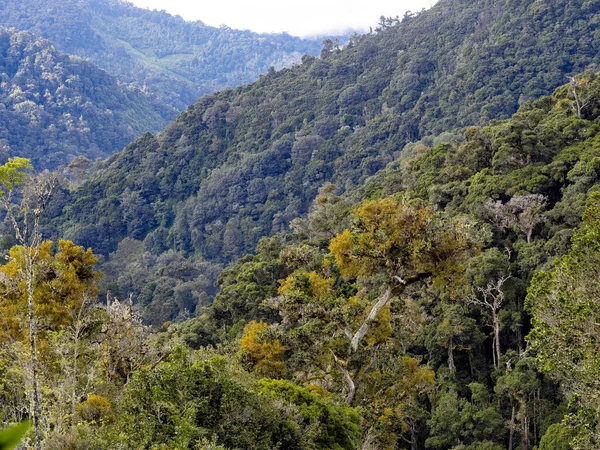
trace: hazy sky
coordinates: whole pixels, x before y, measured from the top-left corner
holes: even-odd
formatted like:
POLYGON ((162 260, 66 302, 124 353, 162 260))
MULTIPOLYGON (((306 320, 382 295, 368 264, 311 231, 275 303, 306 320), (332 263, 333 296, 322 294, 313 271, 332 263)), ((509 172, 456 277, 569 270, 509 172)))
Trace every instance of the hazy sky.
POLYGON ((403 16, 406 11, 419 11, 423 8, 429 8, 436 0, 263 0, 129 0, 136 5, 152 9, 165 10, 169 13, 182 16, 185 20, 200 20, 209 25, 219 26, 224 24, 232 28, 247 29, 259 32, 287 32, 293 35, 306 36, 320 35, 344 31, 350 29, 365 30, 377 24, 380 16, 403 16))

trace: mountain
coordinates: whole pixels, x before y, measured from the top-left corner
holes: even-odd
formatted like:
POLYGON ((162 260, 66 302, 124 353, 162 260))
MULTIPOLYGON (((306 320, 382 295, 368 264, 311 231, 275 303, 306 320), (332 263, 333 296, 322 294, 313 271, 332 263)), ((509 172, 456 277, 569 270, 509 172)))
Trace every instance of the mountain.
MULTIPOLYGON (((95 164, 83 180, 61 180, 44 212, 43 235, 66 239, 25 247, 13 246, 0 272, 0 409, 1 427, 33 417, 38 447, 50 449, 83 448, 274 449, 543 450, 599 448, 600 283, 600 74, 598 70, 599 4, 590 0, 470 1, 443 0, 431 10, 396 21, 384 18, 375 33, 355 38, 342 50, 327 42, 321 58, 303 57, 302 65, 265 74, 255 83, 203 97, 159 134, 146 133, 121 152, 95 164)), ((29 208, 8 206, 11 223, 2 222, 2 246, 8 248, 29 208)), ((0 187, 10 192, 21 178, 26 160, 0 167, 0 187)))
POLYGON ((146 131, 160 129, 167 118, 173 115, 173 110, 163 105, 155 98, 135 88, 122 85, 115 78, 91 63, 58 51, 51 42, 36 37, 29 33, 0 27, 0 158, 4 160, 10 156, 24 156, 32 159, 34 165, 41 169, 49 169, 68 164, 75 156, 83 156, 89 159, 104 158, 122 149, 126 144, 146 131))
MULTIPOLYGON (((199 436, 213 435, 213 442, 200 441, 204 449, 248 448, 357 449, 366 441, 373 448, 452 450, 569 449, 574 439, 596 449, 598 373, 597 357, 600 247, 600 75, 591 72, 579 75, 551 95, 523 104, 511 118, 465 130, 464 141, 417 147, 415 155, 387 166, 344 200, 327 184, 312 206, 310 214, 297 222, 291 235, 263 239, 253 255, 243 256, 219 275, 220 290, 213 303, 191 311, 203 268, 170 250, 153 261, 147 242, 124 239, 108 266, 136 294, 139 309, 158 325, 152 335, 129 303, 103 302, 96 315, 79 313, 91 323, 77 343, 86 368, 79 375, 86 389, 102 393, 76 399, 78 423, 61 427, 47 438, 48 448, 82 447, 135 449, 160 444, 185 449, 198 448, 199 436), (168 319, 180 307, 180 319, 193 318, 173 324, 168 319)), ((37 279, 44 296, 44 364, 58 375, 44 379, 45 392, 64 392, 72 370, 68 321, 74 316, 63 312, 78 274, 94 279, 94 271, 79 262, 84 254, 88 266, 96 261, 91 252, 62 240, 55 260, 47 243, 37 279)), ((18 309, 24 302, 17 278, 18 247, 3 271, 1 303, 5 334, 19 332, 18 309)), ((20 371, 7 372, 2 398, 28 399, 17 389, 20 371)), ((69 396, 47 395, 45 411, 64 411, 73 406, 69 396)), ((19 411, 7 400, 1 404, 9 419, 19 411)), ((8 353, 4 360, 16 367, 24 361, 8 353)), ((48 413, 47 423, 61 423, 61 415, 48 413)), ((15 339, 3 339, 3 346, 18 348, 15 339)))
POLYGON ((597 17, 600 4, 598 0, 443 1, 423 13, 405 17, 401 24, 383 23, 376 33, 353 38, 343 51, 329 45, 320 59, 305 56, 301 65, 264 75, 256 83, 204 96, 158 135, 147 134, 101 164, 79 190, 65 195, 65 209, 54 226, 72 239, 106 255, 115 250, 119 241, 126 237, 145 241, 155 254, 170 249, 223 263, 252 250, 262 236, 285 231, 290 221, 304 213, 324 182, 334 182, 341 191, 352 189, 396 159, 412 151, 413 143, 422 139, 439 141, 461 139, 464 127, 511 116, 526 100, 547 94, 567 80, 567 76, 595 67, 600 61, 600 36, 597 17))
POLYGON ((210 27, 201 22, 186 22, 181 17, 139 8, 123 0, 0 0, 0 25, 22 29, 51 40, 64 52, 86 58, 126 83, 132 83, 160 96, 163 101, 180 111, 197 100, 199 96, 229 87, 251 82, 271 67, 280 68, 297 63, 304 54, 318 55, 322 47, 321 40, 305 40, 285 34, 260 34, 223 27, 210 27))

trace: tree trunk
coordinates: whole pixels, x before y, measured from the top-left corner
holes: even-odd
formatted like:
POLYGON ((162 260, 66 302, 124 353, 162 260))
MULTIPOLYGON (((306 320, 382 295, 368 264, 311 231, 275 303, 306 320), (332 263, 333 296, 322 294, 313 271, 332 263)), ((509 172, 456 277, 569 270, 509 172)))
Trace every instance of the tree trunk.
POLYGON ((411 450, 418 450, 417 447, 416 427, 414 421, 411 421, 410 432, 411 430, 411 450))
POLYGON ((577 93, 576 86, 575 82, 572 82, 572 91, 576 102, 577 110, 577 115, 581 120, 581 116, 582 106, 579 97, 577 93))
POLYGON ((361 450, 371 450, 372 448, 373 436, 372 432, 372 428, 370 428, 367 433, 363 440, 361 447, 361 450))
POLYGON ((515 417, 515 406, 513 406, 512 409, 510 426, 509 439, 509 445, 508 450, 512 450, 513 448, 514 429, 515 417))
POLYGON ((448 364, 450 372, 455 372, 455 365, 453 351, 453 339, 451 336, 448 348, 448 364))
POLYGON ((499 368, 501 352, 500 347, 500 329, 499 318, 496 310, 492 310, 492 317, 494 332, 494 336, 495 368, 499 368))
POLYGON ((526 415, 523 419, 523 450, 529 450, 529 419, 526 415))
POLYGON ((351 405, 355 396, 356 388, 355 384, 346 366, 345 362, 339 360, 333 351, 332 353, 335 361, 338 366, 342 372, 348 390, 346 398, 346 404, 351 405))
POLYGON ((29 338, 30 342, 32 369, 32 385, 33 421, 35 433, 35 446, 36 450, 41 450, 41 425, 42 407, 40 398, 38 382, 39 366, 37 358, 37 326, 35 318, 33 301, 34 299, 34 291, 33 282, 34 274, 32 249, 29 247, 24 247, 26 280, 27 284, 28 303, 29 338))
MULTIPOLYGON (((77 375, 78 346, 79 342, 79 329, 75 328, 74 338, 73 361, 72 375, 71 390, 71 424, 73 428, 75 426, 76 416, 76 411, 77 397, 76 393, 77 375)), ((75 326, 78 327, 78 325, 75 326)))
POLYGON ((352 353, 356 352, 361 341, 370 329, 372 323, 377 317, 379 313, 387 304, 391 300, 392 296, 392 286, 388 286, 385 292, 382 296, 373 307, 365 320, 353 337, 352 337, 350 345, 352 353))

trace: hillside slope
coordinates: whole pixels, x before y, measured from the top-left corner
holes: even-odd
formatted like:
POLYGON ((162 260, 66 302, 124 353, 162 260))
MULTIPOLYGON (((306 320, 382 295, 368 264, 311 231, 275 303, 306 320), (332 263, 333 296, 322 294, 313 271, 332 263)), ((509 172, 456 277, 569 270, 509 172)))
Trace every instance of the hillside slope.
POLYGON ((118 242, 126 236, 139 240, 146 239, 155 253, 170 248, 214 261, 226 261, 252 250, 260 237, 285 230, 290 221, 305 212, 323 182, 332 181, 342 190, 356 186, 398 157, 407 143, 449 131, 462 134, 462 127, 511 116, 522 101, 549 93, 569 76, 600 63, 599 0, 454 1, 442 0, 432 9, 404 19, 402 23, 353 40, 343 51, 333 48, 320 59, 305 57, 301 65, 264 76, 254 84, 205 96, 160 134, 145 136, 99 166, 89 181, 71 197, 56 225, 67 236, 106 255, 115 249, 118 242))
POLYGON ((165 120, 174 113, 151 96, 137 89, 119 84, 116 79, 89 62, 59 52, 49 41, 35 37, 29 33, 0 28, 0 157, 4 160, 10 156, 24 156, 32 159, 35 166, 40 169, 50 169, 67 164, 76 156, 84 156, 90 159, 104 158, 122 149, 126 144, 147 130, 159 131, 165 120))
POLYGON ((53 41, 63 51, 89 59, 97 65, 125 82, 146 88, 180 111, 197 100, 199 96, 230 86, 251 82, 271 67, 281 68, 299 61, 303 54, 317 55, 322 48, 321 40, 305 40, 284 34, 260 34, 223 27, 217 28, 208 26, 200 22, 188 22, 163 12, 141 9, 125 1, 115 0, 0 0, 0 24, 27 30, 53 41))

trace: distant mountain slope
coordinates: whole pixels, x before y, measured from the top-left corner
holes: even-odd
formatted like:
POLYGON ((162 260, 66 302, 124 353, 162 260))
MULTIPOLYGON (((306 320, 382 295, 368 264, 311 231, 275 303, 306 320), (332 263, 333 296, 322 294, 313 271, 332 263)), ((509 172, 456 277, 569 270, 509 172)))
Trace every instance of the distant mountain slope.
POLYGON ((170 248, 214 261, 227 261, 252 249, 261 236, 284 231, 291 220, 305 212, 320 187, 326 181, 334 181, 342 190, 356 186, 401 155, 406 143, 446 131, 462 134, 462 127, 512 115, 524 100, 547 94, 567 81, 566 76, 600 64, 600 0, 486 0, 464 1, 442 0, 432 9, 405 19, 402 23, 353 40, 343 51, 333 49, 321 59, 305 57, 302 65, 264 76, 256 83, 201 98, 162 133, 145 136, 99 166, 89 181, 76 192, 64 196, 66 207, 55 225, 68 237, 107 255, 126 236, 146 241, 147 247, 158 253, 170 248))
POLYGON ((201 22, 188 22, 163 12, 145 10, 121 0, 0 0, 0 25, 10 26, 31 31, 35 34, 50 39, 62 50, 86 58, 124 81, 134 83, 160 95, 167 103, 181 110, 196 101, 199 96, 225 88, 251 82, 271 67, 282 68, 300 60, 303 54, 317 55, 322 48, 321 40, 304 40, 284 34, 260 34, 223 27, 218 28, 207 26, 201 22))
POLYGON ((174 111, 164 106, 154 98, 136 89, 118 84, 116 79, 89 62, 58 52, 50 41, 34 37, 30 33, 0 28, 0 159, 4 160, 9 156, 25 156, 31 158, 38 169, 46 169, 68 164, 73 157, 81 155, 91 159, 104 158, 120 150, 129 142, 148 130, 158 131, 167 119, 174 111))

